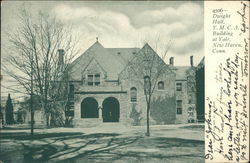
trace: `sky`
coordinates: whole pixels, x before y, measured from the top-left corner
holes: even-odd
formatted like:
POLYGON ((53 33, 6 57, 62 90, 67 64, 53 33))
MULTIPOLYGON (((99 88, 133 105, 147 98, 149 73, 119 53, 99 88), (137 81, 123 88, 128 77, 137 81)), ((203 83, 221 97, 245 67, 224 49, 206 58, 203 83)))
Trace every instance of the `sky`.
MULTIPOLYGON (((119 2, 105 1, 107 2, 95 1, 90 2, 78 1, 30 1, 23 2, 15 1, 1 1, 1 57, 7 55, 6 50, 8 50, 8 39, 4 33, 14 31, 17 27, 19 9, 25 7, 34 15, 41 11, 55 17, 64 23, 72 26, 73 30, 80 38, 79 47, 81 51, 80 55, 90 46, 96 41, 96 36, 103 46, 109 48, 141 47, 147 42, 160 54, 170 39, 174 41, 167 55, 166 61, 167 63, 170 57, 174 57, 174 64, 177 66, 190 66, 189 58, 192 54, 194 57, 194 64, 197 65, 204 55, 204 32, 203 15, 204 13, 203 2, 199 1, 192 2, 186 1, 183 2, 179 1, 160 1, 156 2, 150 1, 126 1, 119 2)), ((12 80, 5 76, 1 84, 7 86, 10 80, 12 80)), ((2 87, 1 92, 3 96, 7 96, 8 90, 2 87)))

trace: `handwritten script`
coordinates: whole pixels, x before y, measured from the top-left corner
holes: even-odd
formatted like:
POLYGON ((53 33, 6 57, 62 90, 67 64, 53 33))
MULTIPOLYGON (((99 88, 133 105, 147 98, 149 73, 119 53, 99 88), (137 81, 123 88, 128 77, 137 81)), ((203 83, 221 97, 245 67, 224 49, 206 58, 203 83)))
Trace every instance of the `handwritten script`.
MULTIPOLYGON (((221 161, 238 162, 246 162, 249 158, 249 91, 249 41, 249 2, 245 1, 230 3, 238 3, 231 8, 227 7, 229 6, 211 10, 212 21, 211 34, 212 43, 210 55, 216 59, 219 54, 220 58, 216 63, 216 66, 212 68, 214 73, 207 75, 211 75, 216 88, 215 90, 206 92, 205 130, 205 137, 206 141, 205 160, 213 162, 221 161), (234 22, 236 18, 238 22, 234 22)), ((205 65, 209 67, 209 62, 205 65)))

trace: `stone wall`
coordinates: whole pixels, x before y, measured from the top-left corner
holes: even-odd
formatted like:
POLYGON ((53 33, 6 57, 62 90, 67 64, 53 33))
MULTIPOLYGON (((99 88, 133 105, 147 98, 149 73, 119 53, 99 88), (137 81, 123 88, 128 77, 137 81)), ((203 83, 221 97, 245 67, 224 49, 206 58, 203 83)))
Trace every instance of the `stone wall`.
MULTIPOLYGON (((104 100, 109 97, 113 97, 117 99, 119 101, 120 113, 119 123, 127 124, 128 120, 127 110, 128 106, 127 103, 128 99, 127 97, 127 93, 115 94, 117 93, 110 93, 108 94, 75 94, 74 113, 74 117, 73 124, 74 126, 83 127, 91 127, 100 125, 103 121, 102 113, 103 103, 104 100), (99 118, 81 118, 81 104, 84 99, 88 97, 91 97, 95 99, 97 101, 99 110, 99 118)), ((100 91, 101 87, 97 90, 100 91)))
MULTIPOLYGON (((136 111, 140 113, 140 125, 146 125, 146 114, 147 109, 146 100, 144 92, 143 80, 136 79, 133 79, 129 80, 125 80, 121 81, 123 90, 127 90, 128 94, 128 104, 129 108, 128 109, 127 116, 131 114, 133 108, 133 104, 136 104, 136 111), (137 101, 135 102, 131 102, 130 97, 130 89, 134 86, 137 90, 137 101)), ((174 78, 175 80, 175 74, 173 73, 166 73, 160 77, 156 83, 156 85, 155 89, 153 93, 152 100, 159 98, 164 98, 168 97, 170 101, 170 99, 175 99, 175 83, 174 78), (158 88, 157 83, 160 81, 164 82, 164 89, 160 90, 158 88)), ((159 123, 154 120, 155 117, 150 116, 150 124, 152 125, 157 124, 159 123)), ((156 107, 152 105, 150 109, 152 110, 157 108, 156 107)), ((130 118, 130 125, 133 124, 133 119, 130 118)), ((165 115, 166 117, 170 116, 174 116, 174 120, 175 119, 175 115, 165 115)), ((175 106, 171 106, 171 110, 175 109, 175 106)), ((168 106, 164 106, 166 107, 162 109, 168 109, 168 106)))
POLYGON ((186 80, 180 80, 175 82, 178 83, 182 83, 182 91, 177 91, 175 87, 176 93, 176 104, 178 100, 182 100, 182 114, 176 114, 176 123, 186 123, 195 122, 197 121, 196 104, 196 90, 193 90, 194 87, 195 89, 195 72, 194 68, 190 68, 187 72, 187 76, 186 80))

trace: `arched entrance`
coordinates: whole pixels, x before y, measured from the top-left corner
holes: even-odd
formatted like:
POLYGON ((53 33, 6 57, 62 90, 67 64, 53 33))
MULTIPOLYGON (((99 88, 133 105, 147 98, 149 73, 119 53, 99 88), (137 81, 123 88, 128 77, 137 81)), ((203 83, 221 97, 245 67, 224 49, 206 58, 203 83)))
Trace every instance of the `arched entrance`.
POLYGON ((112 97, 109 97, 104 100, 102 106, 103 104, 103 109, 102 114, 103 118, 103 122, 119 122, 120 112, 120 107, 119 102, 116 98, 112 97))
POLYGON ((81 118, 98 118, 99 116, 98 106, 98 102, 93 98, 92 97, 88 97, 84 99, 81 104, 81 118))

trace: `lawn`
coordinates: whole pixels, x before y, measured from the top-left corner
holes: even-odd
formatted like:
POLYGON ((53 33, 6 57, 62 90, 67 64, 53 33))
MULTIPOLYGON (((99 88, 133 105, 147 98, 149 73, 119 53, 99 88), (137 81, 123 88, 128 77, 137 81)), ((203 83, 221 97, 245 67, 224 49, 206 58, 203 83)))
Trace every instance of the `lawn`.
POLYGON ((152 137, 145 137, 144 135, 145 127, 135 127, 127 129, 121 128, 116 128, 112 130, 106 130, 105 127, 88 129, 68 129, 64 128, 45 130, 37 130, 35 135, 33 138, 29 135, 28 130, 16 130, 18 132, 2 130, 1 133, 1 149, 0 156, 1 160, 7 163, 41 163, 45 162, 80 163, 111 162, 118 163, 139 163, 144 162, 149 163, 153 162, 155 163, 162 162, 166 163, 185 162, 199 163, 204 161, 204 138, 197 138, 203 135, 203 128, 197 127, 159 126, 151 128, 152 137), (190 128, 195 128, 195 130, 191 130, 190 128))

